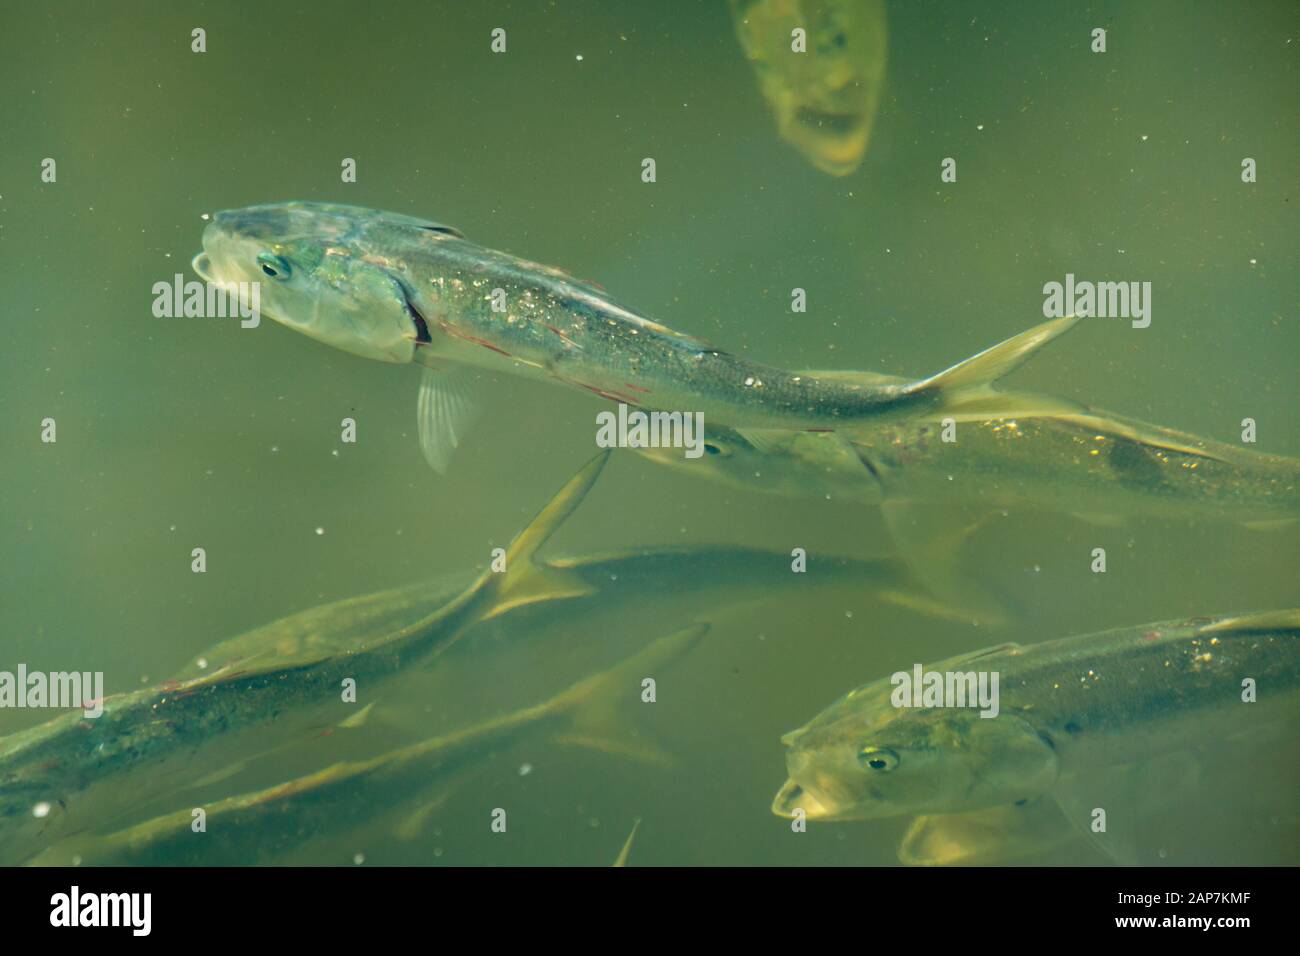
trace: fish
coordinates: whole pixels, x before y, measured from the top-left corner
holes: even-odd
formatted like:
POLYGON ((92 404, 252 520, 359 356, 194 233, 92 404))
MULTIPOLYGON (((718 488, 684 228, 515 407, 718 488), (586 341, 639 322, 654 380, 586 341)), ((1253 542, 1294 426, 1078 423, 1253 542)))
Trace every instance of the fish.
POLYGON ((219 765, 229 762, 253 735, 260 746, 302 734, 345 707, 340 690, 344 678, 369 688, 446 652, 475 625, 536 602, 559 601, 591 594, 593 586, 578 577, 535 561, 537 551, 579 506, 610 457, 607 450, 590 460, 512 542, 505 552, 506 571, 483 570, 470 585, 417 618, 394 621, 394 610, 409 607, 409 595, 372 595, 313 609, 222 642, 202 656, 209 666, 159 685, 106 697, 101 717, 91 720, 76 711, 0 739, 0 860, 19 853, 33 841, 48 840, 84 812, 100 816, 133 807, 139 795, 124 795, 119 779, 181 758, 192 764, 198 751, 219 765), (232 753, 228 759, 211 754, 219 746, 232 753))
POLYGON ((887 26, 883 0, 729 0, 738 40, 754 71, 760 91, 776 118, 779 134, 819 170, 833 176, 844 177, 859 168, 869 144, 882 93, 887 65, 887 26), (793 50, 795 28, 804 29, 805 50, 793 50))
POLYGON ((821 377, 761 365, 674 330, 614 300, 604 290, 557 269, 474 244, 452 226, 393 213, 330 203, 290 202, 217 212, 206 225, 192 269, 206 281, 229 287, 258 282, 260 309, 275 321, 335 348, 377 361, 422 366, 417 403, 417 432, 422 453, 433 469, 443 473, 476 418, 475 376, 484 371, 504 371, 588 392, 622 406, 704 417, 705 421, 727 426, 841 430, 892 416, 905 417, 935 410, 957 413, 999 402, 992 384, 1075 324, 1075 316, 1049 320, 936 374, 915 380, 844 372, 821 377))
POLYGON ((623 550, 538 558, 535 550, 556 531, 590 488, 602 455, 571 481, 517 540, 528 544, 524 562, 516 548, 504 574, 517 580, 469 617, 448 616, 446 609, 483 584, 483 575, 462 575, 450 581, 424 582, 331 602, 301 611, 216 644, 160 685, 107 697, 104 716, 93 722, 74 712, 0 739, 0 862, 17 860, 71 828, 139 812, 141 782, 156 797, 232 775, 249 762, 250 742, 260 751, 293 748, 325 727, 349 727, 363 720, 373 702, 402 674, 446 659, 442 652, 490 637, 517 643, 526 635, 611 615, 626 618, 661 612, 665 595, 671 595, 675 614, 721 616, 726 609, 789 596, 791 588, 852 586, 885 604, 944 619, 961 619, 936 599, 896 560, 813 554, 806 575, 792 575, 788 551, 709 545, 623 550), (340 672, 355 677, 366 704, 359 710, 341 701, 337 681, 340 672), (48 805, 46 816, 33 816, 33 807, 48 805))
MULTIPOLYGON (((1300 702, 1300 608, 1165 622, 1047 641, 1029 646, 1007 644, 956 657, 925 668, 929 672, 998 674, 1001 691, 997 715, 989 719, 970 706, 893 706, 893 679, 881 679, 857 688, 784 738, 788 778, 771 805, 776 815, 826 821, 973 813, 971 824, 1007 826, 1016 809, 1054 802, 1069 823, 1115 860, 1128 863, 1142 836, 1127 809, 1149 779, 1142 774, 1182 753, 1232 746, 1235 741, 1278 733, 1294 738, 1300 702), (1109 827, 1096 828, 1099 808, 1109 815, 1109 827), (1257 695, 1247 703, 1247 684, 1257 695)), ((1039 826, 1043 817, 1033 812, 1030 825, 1039 826)))
POLYGON ((1255 451, 1099 410, 1081 408, 1077 411, 1008 417, 983 417, 955 422, 954 442, 943 442, 941 421, 930 418, 858 430, 850 441, 836 434, 773 430, 747 431, 717 427, 707 429, 702 458, 690 460, 662 448, 638 448, 634 451, 652 461, 736 488, 791 497, 829 498, 874 507, 913 499, 931 506, 944 500, 974 500, 998 509, 1025 505, 1087 516, 1149 515, 1158 517, 1217 516, 1249 526, 1300 518, 1300 459, 1255 451))
MULTIPOLYGON (((248 865, 267 862, 312 840, 416 801, 427 802, 430 785, 458 774, 501 749, 541 735, 579 728, 579 735, 612 733, 609 724, 620 700, 638 705, 642 679, 648 674, 660 674, 697 647, 711 626, 699 621, 675 633, 657 639, 616 666, 582 679, 544 702, 362 760, 338 762, 313 773, 251 793, 227 797, 204 807, 205 831, 194 832, 194 807, 186 807, 114 832, 81 832, 44 850, 28 861, 30 865, 248 865)), ((631 845, 630 836, 616 865, 621 865, 631 845)))
POLYGON ((960 539, 993 514, 1025 509, 1066 513, 1091 523, 1115 524, 1133 516, 1183 520, 1191 516, 1263 530, 1284 529, 1300 521, 1300 459, 1235 446, 1085 406, 1037 415, 1027 410, 1046 407, 1052 399, 1004 393, 1007 402, 1019 401, 1027 413, 1016 417, 954 416, 951 442, 943 441, 944 423, 935 416, 859 429, 850 440, 836 433, 706 428, 701 457, 691 460, 663 448, 637 448, 639 454, 659 464, 732 487, 781 496, 822 498, 877 509, 899 553, 932 592, 978 609, 980 600, 950 565, 960 539))

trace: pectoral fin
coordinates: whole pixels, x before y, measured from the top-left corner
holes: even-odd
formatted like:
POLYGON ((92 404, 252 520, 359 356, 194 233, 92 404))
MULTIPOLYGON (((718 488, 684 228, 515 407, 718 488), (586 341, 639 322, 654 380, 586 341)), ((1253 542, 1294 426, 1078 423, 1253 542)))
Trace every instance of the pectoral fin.
POLYGON ((1147 839, 1148 828, 1145 822, 1170 796, 1195 787, 1200 775, 1201 766, 1196 754, 1190 750, 1169 753, 1141 762, 1089 769, 1087 773, 1061 780, 1052 795, 1068 821, 1097 850, 1114 862, 1127 866, 1150 865, 1155 861, 1153 850, 1147 839))
POLYGON ((446 473, 454 452, 477 418, 477 405, 472 396, 472 381, 468 371, 450 366, 438 369, 425 367, 422 372, 417 402, 417 420, 419 444, 424 457, 431 467, 440 474, 446 473))
POLYGON ((901 863, 914 866, 989 865, 1046 852, 1080 838, 1076 831, 1052 800, 1036 800, 1024 806, 1007 806, 963 813, 919 816, 913 820, 899 847, 898 855, 901 863))

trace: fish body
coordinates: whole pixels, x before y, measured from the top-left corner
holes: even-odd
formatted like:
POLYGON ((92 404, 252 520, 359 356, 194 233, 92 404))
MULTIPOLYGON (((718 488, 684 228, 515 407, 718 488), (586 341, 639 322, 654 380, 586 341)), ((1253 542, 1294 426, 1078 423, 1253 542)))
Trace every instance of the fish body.
POLYGON ((850 441, 836 434, 781 431, 750 432, 708 427, 701 458, 692 460, 657 449, 637 449, 642 454, 661 463, 735 487, 787 496, 831 498, 873 506, 916 500, 930 506, 953 499, 1002 509, 1025 506, 1090 515, 1214 516, 1243 523, 1278 521, 1300 516, 1300 460, 1258 452, 1100 411, 1067 412, 956 421, 951 443, 943 439, 943 427, 938 419, 883 423, 856 430, 850 441))
MULTIPOLYGON (((102 717, 89 721, 78 710, 0 739, 0 863, 16 861, 71 828, 131 815, 141 803, 139 781, 148 779, 148 792, 160 798, 219 769, 246 762, 250 750, 290 746, 339 722, 341 712, 353 721, 361 716, 340 699, 340 680, 352 677, 371 703, 395 678, 487 628, 510 640, 557 623, 572 627, 576 614, 626 613, 640 601, 659 607, 667 594, 681 614, 717 614, 729 607, 779 595, 796 584, 786 552, 720 546, 639 550, 557 557, 536 565, 517 552, 504 573, 488 580, 514 586, 477 598, 485 580, 469 574, 456 581, 414 585, 342 600, 304 610, 217 644, 169 682, 106 698, 102 717), (32 808, 43 802, 51 807, 47 817, 35 818, 32 808)), ((820 555, 808 577, 819 586, 870 588, 882 601, 925 613, 950 615, 899 561, 854 559, 820 555)), ((594 478, 588 465, 520 537, 530 547, 538 546, 577 504, 594 478)))
POLYGON ((604 725, 623 704, 638 705, 641 678, 647 673, 661 674, 698 644, 710 627, 702 622, 656 640, 616 666, 583 679, 544 702, 362 760, 338 762, 313 773, 254 792, 228 797, 205 807, 205 834, 194 835, 192 808, 185 808, 117 831, 78 834, 49 847, 28 862, 32 865, 71 865, 74 859, 83 865, 176 865, 178 860, 191 865, 248 865, 266 861, 319 836, 355 827, 376 816, 427 798, 430 790, 482 762, 497 751, 542 733, 575 728, 587 734, 611 735, 613 729, 604 725))
POLYGON ((801 808, 809 819, 845 820, 910 815, 964 813, 1052 799, 1083 789, 1109 769, 1137 766, 1191 748, 1209 748, 1243 733, 1257 736, 1272 725, 1295 728, 1300 694, 1300 611, 1292 610, 1228 617, 1167 622, 1049 641, 1025 647, 1010 644, 931 665, 927 671, 998 673, 1001 698, 996 717, 985 718, 974 708, 894 706, 892 678, 860 686, 785 738, 789 778, 772 805, 775 813, 790 816, 801 808), (1246 702, 1245 680, 1258 690, 1257 702, 1246 702))
POLYGON ((858 168, 868 147, 883 88, 887 56, 887 31, 883 0, 729 0, 738 38, 754 71, 761 92, 775 116, 780 135, 820 170, 834 176, 845 176, 858 168), (803 49, 798 51, 795 30, 803 30, 803 49))
POLYGON ((561 271, 472 243, 452 227, 385 212, 333 204, 294 202, 218 212, 206 228, 194 268, 204 279, 221 284, 258 282, 262 310, 275 320, 320 341, 364 357, 394 363, 416 363, 426 367, 420 404, 422 446, 430 462, 441 469, 468 426, 475 406, 456 370, 497 369, 565 384, 629 406, 702 414, 708 422, 736 426, 805 429, 843 429, 884 417, 958 408, 986 396, 990 385, 1073 324, 1074 317, 1046 322, 932 377, 917 380, 800 374, 754 363, 669 328, 617 302, 603 290, 561 271))
POLYGON ((106 817, 139 803, 138 793, 122 794, 121 779, 174 760, 191 759, 201 749, 211 763, 232 763, 254 733, 259 746, 296 737, 338 711, 345 678, 373 689, 381 682, 448 650, 473 626, 519 607, 591 594, 593 589, 584 580, 534 562, 536 551, 578 506, 609 457, 606 451, 578 472, 511 544, 506 554, 509 570, 498 574, 487 570, 466 587, 414 619, 402 615, 418 604, 408 589, 353 599, 298 614, 218 645, 207 653, 209 671, 105 699, 101 717, 91 720, 74 711, 0 740, 0 860, 22 855, 33 841, 47 839, 83 813, 106 817), (43 803, 46 813, 34 816, 32 808, 43 803))

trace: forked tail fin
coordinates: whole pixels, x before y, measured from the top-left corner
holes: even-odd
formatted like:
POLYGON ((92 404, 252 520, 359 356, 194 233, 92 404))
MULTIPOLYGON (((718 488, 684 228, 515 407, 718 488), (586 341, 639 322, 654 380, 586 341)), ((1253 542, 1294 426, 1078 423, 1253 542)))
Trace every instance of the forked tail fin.
POLYGON ((907 387, 908 394, 937 393, 940 397, 940 410, 945 413, 959 413, 969 410, 995 408, 997 393, 992 387, 995 382, 1023 364, 1044 346, 1071 328, 1079 320, 1074 315, 1048 321, 1010 338, 937 374, 907 387))

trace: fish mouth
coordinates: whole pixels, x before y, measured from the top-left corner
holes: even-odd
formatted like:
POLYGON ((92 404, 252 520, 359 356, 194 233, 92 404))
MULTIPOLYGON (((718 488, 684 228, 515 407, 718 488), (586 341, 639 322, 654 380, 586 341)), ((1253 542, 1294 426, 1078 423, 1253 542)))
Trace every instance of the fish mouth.
POLYGON ((199 277, 205 281, 214 281, 211 260, 206 252, 201 252, 194 256, 191 262, 191 268, 199 277))
POLYGON ((846 138, 857 133, 861 125, 861 117, 855 113, 825 111, 807 107, 799 107, 795 112, 795 120, 805 128, 827 138, 846 138))
POLYGON ((775 815, 787 818, 794 818, 797 811, 802 810, 806 819, 822 819, 832 817, 834 810, 792 779, 788 779, 778 792, 770 808, 775 815))

